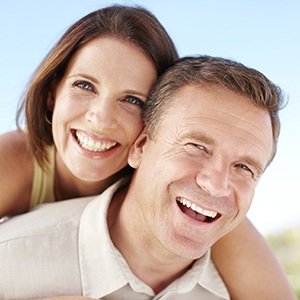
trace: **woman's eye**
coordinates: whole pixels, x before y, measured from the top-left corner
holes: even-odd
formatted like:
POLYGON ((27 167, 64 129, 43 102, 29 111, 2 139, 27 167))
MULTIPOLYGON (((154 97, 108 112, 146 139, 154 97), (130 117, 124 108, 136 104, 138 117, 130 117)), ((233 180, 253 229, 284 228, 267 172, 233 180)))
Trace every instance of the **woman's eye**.
POLYGON ((73 86, 78 87, 83 90, 92 91, 93 89, 92 85, 88 82, 84 81, 78 81, 73 84, 75 85, 73 86))
POLYGON ((136 97, 132 96, 128 96, 124 99, 126 99, 126 101, 134 105, 138 106, 142 108, 145 104, 143 101, 136 97))

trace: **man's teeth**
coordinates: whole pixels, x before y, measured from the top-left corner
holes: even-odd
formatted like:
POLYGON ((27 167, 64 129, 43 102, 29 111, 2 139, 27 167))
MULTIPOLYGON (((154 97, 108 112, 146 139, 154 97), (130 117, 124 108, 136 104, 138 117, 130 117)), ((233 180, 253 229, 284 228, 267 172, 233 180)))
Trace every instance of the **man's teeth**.
POLYGON ((193 210, 205 216, 213 218, 216 217, 217 213, 217 212, 212 211, 208 210, 205 210, 195 204, 190 202, 191 201, 184 199, 186 198, 180 198, 179 201, 180 203, 193 210))
POLYGON ((117 142, 109 143, 111 142, 104 142, 96 141, 78 132, 76 132, 76 136, 79 143, 82 147, 90 151, 99 152, 107 150, 112 148, 116 146, 117 142))

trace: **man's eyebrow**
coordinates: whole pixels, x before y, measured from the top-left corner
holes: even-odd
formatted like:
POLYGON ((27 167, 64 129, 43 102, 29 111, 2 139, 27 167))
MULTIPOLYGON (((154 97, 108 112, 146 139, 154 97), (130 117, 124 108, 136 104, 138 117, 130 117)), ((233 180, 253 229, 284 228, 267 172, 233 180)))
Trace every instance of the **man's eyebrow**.
MULTIPOLYGON (((214 145, 216 142, 215 138, 209 137, 204 133, 196 132, 191 131, 193 132, 183 133, 182 132, 182 137, 185 139, 193 139, 191 140, 202 142, 209 145, 214 145)), ((259 161, 253 157, 249 155, 246 155, 240 158, 243 162, 244 161, 255 168, 257 172, 257 177, 261 176, 265 169, 259 161)))
POLYGON ((191 139, 196 141, 200 141, 207 144, 212 145, 216 144, 215 143, 215 139, 211 137, 209 137, 203 133, 191 131, 192 132, 185 133, 183 132, 181 136, 185 139, 191 139))
POLYGON ((258 177, 261 176, 264 171, 265 168, 263 168, 262 164, 257 160, 250 156, 244 156, 242 159, 248 163, 252 166, 257 170, 257 175, 258 177))

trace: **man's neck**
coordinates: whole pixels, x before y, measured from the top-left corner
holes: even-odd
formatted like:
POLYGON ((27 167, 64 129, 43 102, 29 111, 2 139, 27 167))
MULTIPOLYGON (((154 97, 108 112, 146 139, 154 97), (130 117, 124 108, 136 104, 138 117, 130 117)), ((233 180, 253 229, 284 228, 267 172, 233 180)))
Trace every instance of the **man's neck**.
POLYGON ((108 226, 111 238, 115 246, 122 254, 135 276, 151 287, 156 294, 157 294, 182 275, 190 268, 193 261, 187 259, 181 258, 165 249, 161 245, 143 225, 143 221, 135 207, 134 202, 129 198, 132 194, 128 195, 128 186, 118 191, 113 198, 108 211, 108 226), (124 201, 127 194, 127 199, 124 201))

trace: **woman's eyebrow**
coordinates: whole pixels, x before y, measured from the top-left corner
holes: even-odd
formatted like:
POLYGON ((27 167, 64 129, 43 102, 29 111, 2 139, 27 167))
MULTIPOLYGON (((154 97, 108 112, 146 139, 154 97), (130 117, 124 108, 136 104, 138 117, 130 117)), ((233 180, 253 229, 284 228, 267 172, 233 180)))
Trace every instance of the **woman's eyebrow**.
POLYGON ((90 80, 98 84, 99 84, 99 81, 94 77, 90 75, 83 73, 73 73, 75 74, 71 74, 67 77, 69 78, 78 77, 82 77, 86 79, 90 80))
POLYGON ((141 97, 147 98, 148 94, 135 90, 129 89, 127 90, 125 90, 124 93, 128 94, 132 94, 137 95, 141 97))
MULTIPOLYGON (((88 74, 82 73, 75 73, 70 75, 69 74, 68 78, 78 77, 82 77, 91 81, 95 82, 97 84, 101 83, 94 77, 88 74)), ((136 90, 130 89, 127 90, 125 90, 124 93, 128 94, 132 94, 137 95, 141 97, 147 98, 149 94, 141 92, 136 90)))

